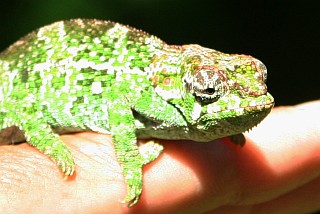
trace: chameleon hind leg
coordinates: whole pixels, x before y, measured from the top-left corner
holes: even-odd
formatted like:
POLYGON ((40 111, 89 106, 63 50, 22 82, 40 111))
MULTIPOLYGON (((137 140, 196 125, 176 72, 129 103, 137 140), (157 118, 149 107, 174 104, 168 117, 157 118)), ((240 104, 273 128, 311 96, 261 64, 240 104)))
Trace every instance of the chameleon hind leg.
POLYGON ((75 164, 72 156, 70 151, 65 144, 59 137, 56 133, 55 135, 50 127, 43 118, 34 118, 26 114, 20 114, 15 112, 10 114, 12 115, 7 115, 11 120, 12 125, 18 126, 23 132, 27 142, 48 156, 56 163, 63 173, 67 176, 71 176, 74 172, 75 168, 75 164))

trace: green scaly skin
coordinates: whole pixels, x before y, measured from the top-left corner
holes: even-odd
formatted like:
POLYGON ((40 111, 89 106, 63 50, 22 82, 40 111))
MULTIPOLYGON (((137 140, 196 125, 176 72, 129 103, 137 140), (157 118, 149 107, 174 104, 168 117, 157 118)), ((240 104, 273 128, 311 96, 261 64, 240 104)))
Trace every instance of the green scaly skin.
POLYGON ((137 138, 183 139, 204 142, 231 135, 235 143, 243 145, 243 138, 239 134, 255 126, 268 115, 275 101, 267 91, 265 83, 267 74, 265 66, 258 60, 250 56, 223 53, 196 45, 170 46, 159 39, 139 30, 108 21, 75 19, 68 21, 57 22, 39 29, 24 37, 0 54, 0 142, 7 143, 26 141, 54 160, 67 177, 74 173, 75 164, 70 151, 57 135, 88 130, 112 135, 116 155, 122 167, 127 187, 127 195, 125 199, 129 206, 136 205, 142 192, 142 166, 157 158, 162 151, 162 147, 155 143, 149 143, 139 148, 137 144, 137 138))

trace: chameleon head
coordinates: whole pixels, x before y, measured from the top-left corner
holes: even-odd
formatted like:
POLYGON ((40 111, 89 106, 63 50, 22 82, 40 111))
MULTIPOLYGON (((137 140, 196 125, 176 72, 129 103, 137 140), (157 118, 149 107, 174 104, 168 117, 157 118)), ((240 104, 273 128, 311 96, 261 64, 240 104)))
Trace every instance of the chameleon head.
POLYGON ((182 80, 185 86, 187 92, 193 94, 198 102, 202 104, 209 104, 214 102, 228 93, 233 92, 238 92, 240 96, 244 97, 247 96, 256 96, 267 94, 267 88, 265 83, 267 78, 267 70, 265 65, 259 60, 247 55, 227 54, 221 52, 195 45, 186 45, 182 65, 184 75, 182 80))
MULTIPOLYGON (((173 98, 168 101, 175 105, 183 114, 190 126, 202 132, 209 139, 215 136, 215 138, 241 133, 257 125, 270 111, 274 103, 273 97, 267 91, 266 83, 267 74, 267 70, 264 64, 260 61, 250 56, 245 55, 227 54, 214 50, 202 47, 198 45, 184 45, 181 63, 181 83, 175 85, 179 87, 180 97, 173 98)), ((200 139, 197 135, 195 138, 200 139)))

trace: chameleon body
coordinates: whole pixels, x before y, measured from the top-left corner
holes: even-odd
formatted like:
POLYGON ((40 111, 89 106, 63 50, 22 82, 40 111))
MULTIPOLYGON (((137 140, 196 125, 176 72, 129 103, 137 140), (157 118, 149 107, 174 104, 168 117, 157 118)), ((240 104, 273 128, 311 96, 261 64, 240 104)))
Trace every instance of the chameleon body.
MULTIPOLYGON (((157 38, 139 30, 113 22, 94 20, 77 19, 57 22, 39 29, 22 38, 0 54, 0 142, 9 143, 26 141, 50 157, 67 176, 72 175, 76 167, 70 151, 60 139, 59 134, 83 131, 92 131, 112 135, 116 155, 122 167, 127 189, 126 201, 130 207, 137 203, 142 191, 142 166, 157 158, 163 147, 155 143, 148 143, 141 147, 137 146, 137 138, 181 139, 204 142, 227 136, 236 136, 256 125, 267 116, 273 106, 274 100, 267 91, 265 83, 267 72, 265 67, 259 60, 247 55, 228 54, 196 45, 170 46, 157 38)), ((242 138, 233 137, 235 143, 243 145, 242 138)))

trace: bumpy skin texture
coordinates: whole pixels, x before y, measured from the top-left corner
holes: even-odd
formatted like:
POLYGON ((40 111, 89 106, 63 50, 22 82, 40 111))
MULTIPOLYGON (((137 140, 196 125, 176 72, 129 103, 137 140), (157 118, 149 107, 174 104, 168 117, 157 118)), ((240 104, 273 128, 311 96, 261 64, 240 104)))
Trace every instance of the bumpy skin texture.
POLYGON ((265 83, 267 71, 264 65, 258 60, 250 56, 226 54, 196 45, 170 46, 159 39, 144 32, 120 24, 107 21, 77 19, 68 21, 57 22, 34 31, 18 41, 0 54, 0 142, 7 143, 26 141, 53 159, 67 176, 74 174, 75 164, 70 151, 60 139, 58 134, 89 130, 112 135, 116 155, 122 167, 127 187, 126 201, 130 207, 138 202, 142 189, 142 167, 159 156, 162 150, 160 144, 148 143, 139 149, 136 138, 184 139, 205 142, 231 135, 235 143, 242 145, 244 141, 238 134, 245 131, 258 124, 270 111, 274 102, 272 97, 267 91, 265 83))

